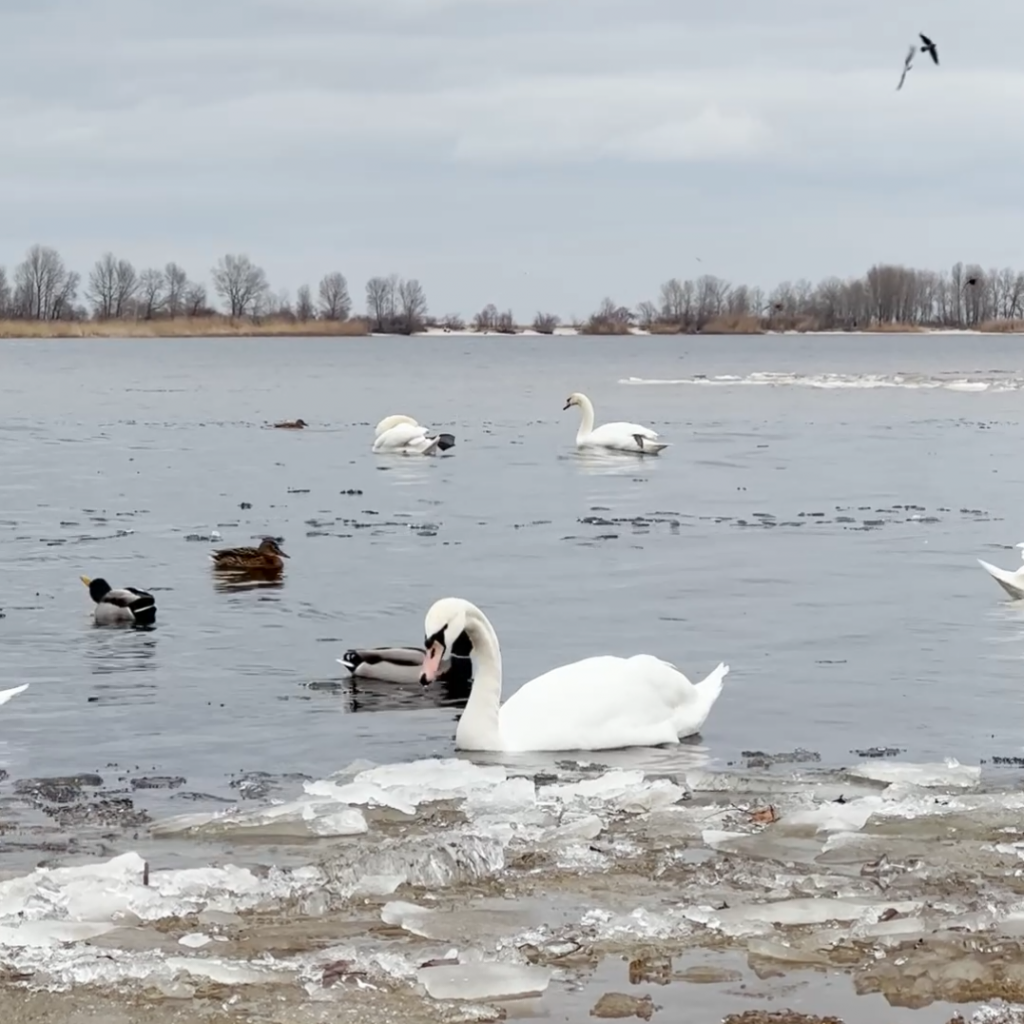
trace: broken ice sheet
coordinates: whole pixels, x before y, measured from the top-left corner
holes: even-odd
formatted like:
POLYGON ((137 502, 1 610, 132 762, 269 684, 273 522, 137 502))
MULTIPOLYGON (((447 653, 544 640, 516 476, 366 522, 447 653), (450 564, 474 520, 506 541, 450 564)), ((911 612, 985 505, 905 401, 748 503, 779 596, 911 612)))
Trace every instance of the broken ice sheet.
POLYGON ((552 975, 551 969, 530 965, 522 965, 492 962, 473 963, 422 968, 417 972, 417 980, 426 988, 428 995, 437 1000, 453 999, 474 1001, 501 1000, 536 997, 545 993, 552 975))
POLYGON ((919 764, 896 762, 869 761, 847 770, 852 777, 891 784, 901 784, 929 788, 973 788, 980 782, 981 766, 966 766, 951 758, 942 764, 919 764))

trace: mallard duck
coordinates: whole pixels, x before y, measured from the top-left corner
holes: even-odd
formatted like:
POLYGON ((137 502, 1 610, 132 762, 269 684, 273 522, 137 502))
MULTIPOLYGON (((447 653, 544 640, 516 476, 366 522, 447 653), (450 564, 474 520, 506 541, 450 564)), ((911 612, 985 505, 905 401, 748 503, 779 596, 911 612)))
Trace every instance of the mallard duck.
POLYGON ((274 428, 283 429, 303 429, 308 425, 302 418, 294 420, 281 421, 273 424, 274 428))
POLYGON ((227 569, 280 570, 283 566, 282 558, 290 558, 279 546, 278 542, 275 538, 268 536, 263 539, 258 547, 241 547, 216 550, 209 555, 216 569, 227 569))
POLYGON ((156 606, 154 597, 150 593, 131 587, 114 589, 103 578, 91 579, 85 576, 80 576, 82 583, 88 587, 90 595, 95 603, 95 620, 98 625, 133 625, 146 626, 154 624, 156 616, 156 606))
MULTIPOLYGON (((409 647, 381 647, 369 649, 352 649, 336 660, 348 669, 353 678, 415 686, 419 683, 425 652, 423 648, 409 647)), ((454 641, 449 657, 442 661, 438 679, 449 684, 468 684, 472 678, 472 644, 464 631, 454 641)))

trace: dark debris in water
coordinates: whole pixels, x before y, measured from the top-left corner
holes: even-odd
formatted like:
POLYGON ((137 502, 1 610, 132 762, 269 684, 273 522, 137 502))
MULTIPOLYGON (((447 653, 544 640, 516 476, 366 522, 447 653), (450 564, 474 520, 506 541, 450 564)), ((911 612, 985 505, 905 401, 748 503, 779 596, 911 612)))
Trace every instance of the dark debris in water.
POLYGON ((820 753, 800 748, 791 751, 772 754, 761 751, 741 751, 741 756, 747 760, 746 768, 764 768, 779 764, 794 764, 816 762, 821 762, 821 757, 820 753))
POLYGON ((875 759, 899 756, 905 750, 895 747, 887 747, 875 746, 868 748, 851 750, 850 753, 861 758, 875 759))
MULTIPOLYGON (((992 765, 999 766, 1018 767, 1024 767, 1024 757, 1013 755, 1004 756, 996 755, 991 757, 990 761, 992 765)), ((982 761, 983 765, 986 762, 982 761)))
POLYGON ((845 1024, 842 1020, 834 1016, 824 1016, 810 1015, 786 1009, 777 1011, 757 1010, 748 1010, 738 1014, 730 1014, 723 1019, 722 1024, 845 1024))
POLYGON ((99 789, 104 781, 99 775, 84 773, 76 775, 17 780, 14 791, 62 828, 89 826, 117 827, 129 830, 146 824, 152 819, 146 811, 135 808, 133 800, 122 792, 99 789))
POLYGON ((243 772, 231 779, 230 788, 237 790, 241 799, 265 799, 272 791, 282 789, 286 784, 311 780, 311 776, 301 773, 288 773, 281 775, 276 775, 262 771, 243 772))
POLYGON ((133 790, 142 789, 156 789, 167 790, 176 789, 185 784, 186 778, 179 776, 145 776, 131 779, 130 785, 133 790))

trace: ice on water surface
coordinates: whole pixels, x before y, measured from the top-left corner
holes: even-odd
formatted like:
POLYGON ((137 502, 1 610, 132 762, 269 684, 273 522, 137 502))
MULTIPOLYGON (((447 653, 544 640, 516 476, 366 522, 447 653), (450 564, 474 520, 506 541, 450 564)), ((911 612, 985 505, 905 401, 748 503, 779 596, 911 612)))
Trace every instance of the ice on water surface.
POLYGON ((843 773, 782 775, 687 769, 650 778, 641 769, 567 763, 534 776, 504 765, 477 765, 463 759, 428 759, 407 764, 356 766, 304 786, 300 795, 249 811, 177 817, 153 826, 154 837, 259 837, 272 850, 285 841, 319 839, 305 868, 258 871, 232 865, 149 872, 136 852, 103 863, 46 869, 0 882, 0 962, 48 984, 139 982, 171 991, 204 977, 225 984, 293 983, 324 999, 343 989, 320 984, 325 956, 346 964, 348 984, 373 987, 384 976, 436 999, 479 1000, 537 996, 553 978, 543 959, 567 948, 626 949, 639 942, 740 945, 759 957, 793 965, 828 963, 833 950, 852 941, 887 949, 949 933, 1024 936, 1024 901, 1000 880, 1024 871, 1023 793, 982 791, 979 769, 955 764, 866 763, 843 773), (285 956, 245 956, 230 936, 247 926, 246 912, 298 914, 314 918, 350 913, 365 923, 368 909, 386 928, 386 941, 370 931, 350 947, 285 956), (149 929, 157 939, 110 956, 126 929, 149 929), (184 919, 182 927, 163 940, 152 922, 184 919), (966 889, 960 879, 974 872, 986 875, 966 889), (560 925, 553 924, 552 900, 559 901, 560 925))

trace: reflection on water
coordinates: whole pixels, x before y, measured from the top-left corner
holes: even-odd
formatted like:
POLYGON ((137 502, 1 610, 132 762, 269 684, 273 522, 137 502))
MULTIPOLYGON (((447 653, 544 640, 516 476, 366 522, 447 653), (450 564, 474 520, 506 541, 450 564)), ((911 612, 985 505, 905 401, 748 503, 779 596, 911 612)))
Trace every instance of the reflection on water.
POLYGON ((429 481, 431 472, 435 471, 439 462, 451 458, 449 454, 429 456, 392 453, 374 454, 379 463, 376 467, 378 472, 387 473, 389 482, 400 485, 424 484, 429 481))
POLYGON ((651 464, 659 462, 663 456, 646 456, 625 452, 589 450, 580 450, 563 457, 573 461, 585 475, 620 475, 635 476, 649 471, 651 464))
POLYGON ((308 688, 338 695, 347 713, 410 711, 450 708, 461 709, 465 707, 471 688, 471 682, 436 682, 427 687, 417 684, 407 685, 388 682, 351 678, 343 681, 331 680, 317 680, 310 683, 308 688))
POLYGON ((85 634, 86 642, 82 652, 90 664, 93 675, 107 675, 125 672, 150 672, 156 667, 154 661, 157 650, 157 635, 154 628, 113 629, 97 627, 85 634))
POLYGON ((279 589, 284 587, 284 578, 282 570, 259 569, 215 568, 213 577, 215 590, 222 593, 227 593, 262 588, 279 589))

